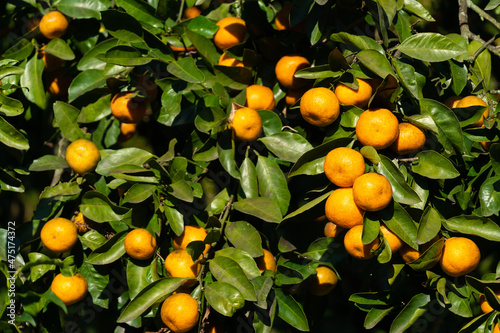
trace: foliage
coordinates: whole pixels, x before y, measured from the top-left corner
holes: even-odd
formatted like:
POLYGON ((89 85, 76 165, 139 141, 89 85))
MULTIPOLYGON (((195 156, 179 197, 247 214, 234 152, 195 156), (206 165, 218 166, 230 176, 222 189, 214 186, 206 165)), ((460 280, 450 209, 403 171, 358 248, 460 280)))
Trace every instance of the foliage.
MULTIPOLYGON (((290 24, 298 29, 277 31, 273 21, 285 1, 144 0, 10 0, 2 2, 0 85, 0 184, 3 216, 24 191, 38 197, 26 222, 17 220, 15 260, 0 250, 2 290, 0 305, 3 331, 15 329, 6 320, 10 271, 15 271, 16 330, 29 332, 90 331, 159 331, 162 326, 159 311, 162 301, 181 286, 184 279, 168 277, 162 263, 173 247, 172 238, 182 233, 185 224, 204 226, 209 232, 204 242, 211 245, 191 294, 199 300, 201 313, 198 331, 213 321, 250 331, 321 331, 335 324, 342 331, 378 328, 392 333, 446 326, 448 332, 487 332, 492 326, 500 310, 500 303, 494 295, 500 274, 497 244, 500 240, 500 146, 492 52, 457 33, 428 32, 421 21, 434 22, 431 13, 415 0, 292 0, 290 24), (355 147, 364 155, 368 170, 385 175, 393 187, 393 202, 386 209, 365 215, 366 240, 379 237, 379 220, 415 250, 435 238, 463 234, 477 241, 484 259, 472 274, 452 280, 437 267, 443 239, 431 246, 419 259, 407 265, 383 243, 372 260, 360 261, 347 256, 341 237, 323 238, 324 203, 334 187, 323 174, 323 162, 328 151, 341 146, 355 147), (422 150, 410 156, 397 156, 388 149, 377 152, 356 142, 355 125, 362 109, 341 105, 341 116, 331 125, 320 129, 303 121, 297 104, 285 107, 285 90, 275 81, 274 66, 282 55, 298 53, 305 56, 313 65, 295 74, 315 87, 331 87, 339 83, 355 86, 355 78, 389 80, 395 78, 399 85, 390 98, 397 117, 425 129, 427 140, 422 150), (263 135, 250 143, 234 141, 227 121, 238 106, 245 104, 245 86, 256 83, 272 87, 277 103, 274 111, 258 110, 263 122, 263 135), (128 90, 143 98, 148 97, 136 87, 145 74, 160 88, 135 136, 127 142, 119 142, 120 122, 111 115, 110 100, 116 92, 128 90), (69 253, 57 256, 43 247, 39 237, 44 222, 59 216, 71 219, 80 210, 93 224, 69 253), (244 61, 245 67, 219 66, 217 62, 222 52, 213 43, 217 20, 227 16, 241 16, 247 25, 246 41, 225 51, 231 56, 244 61), (91 139, 100 149, 101 159, 94 173, 78 176, 70 170, 64 158, 65 147, 79 138, 91 139), (89 294, 82 302, 66 307, 50 290, 50 282, 59 271, 80 273, 88 280, 89 294), (152 260, 137 261, 127 257, 123 244, 128 229, 145 227, 158 239, 158 251, 152 260), (32 21, 55 8, 70 19, 70 29, 62 38, 49 40, 29 28, 32 21), (67 96, 58 97, 48 92, 49 74, 39 52, 43 45, 45 52, 64 60, 65 75, 72 78, 67 96), (327 297, 311 296, 303 286, 312 278, 318 265, 333 267, 339 275, 339 286, 327 297), (483 115, 484 108, 452 109, 443 104, 447 97, 477 94, 489 102, 490 116, 481 128, 469 127, 483 115), (278 271, 260 274, 255 260, 265 247, 277 257, 278 271), (478 299, 484 293, 495 311, 481 316, 478 299), (198 5, 203 14, 191 19, 181 19, 184 8, 198 5), (480 142, 493 142, 488 152, 480 142), (169 45, 186 49, 173 52, 169 45)), ((7 226, 0 230, 2 250, 13 240, 7 226)), ((194 260, 202 254, 204 245, 195 241, 188 248, 194 260)), ((493 13, 499 2, 491 0, 486 9, 493 13)))

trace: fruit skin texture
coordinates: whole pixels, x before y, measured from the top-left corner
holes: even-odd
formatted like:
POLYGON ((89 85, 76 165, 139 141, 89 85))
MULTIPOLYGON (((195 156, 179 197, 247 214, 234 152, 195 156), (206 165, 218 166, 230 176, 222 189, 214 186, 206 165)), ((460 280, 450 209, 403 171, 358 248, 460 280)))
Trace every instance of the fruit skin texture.
POLYGON ((463 98, 456 104, 456 108, 465 108, 473 106, 482 106, 487 107, 482 116, 481 119, 474 123, 469 126, 474 127, 482 127, 483 125, 483 117, 487 119, 489 115, 489 111, 488 104, 485 102, 480 98, 476 96, 470 95, 472 96, 467 96, 463 98))
POLYGON ((358 83, 358 88, 359 89, 355 90, 343 84, 338 84, 335 90, 335 94, 341 104, 348 105, 354 105, 360 108, 364 108, 368 103, 371 97, 373 91, 372 87, 369 83, 365 81, 360 79, 356 79, 358 83))
POLYGON ((451 237, 445 241, 443 252, 440 262, 442 270, 448 275, 452 277, 457 277, 465 275, 473 271, 478 266, 481 256, 480 251, 476 244, 470 239, 463 237, 451 237))
POLYGON ((53 280, 51 285, 51 289, 54 294, 61 299, 66 306, 71 305, 85 298, 88 290, 88 285, 86 280, 79 272, 73 276, 69 277, 62 275, 64 274, 58 273, 53 280))
POLYGON ((353 188, 353 194, 354 200, 359 207, 367 211, 377 211, 386 207, 392 201, 392 188, 390 183, 385 176, 373 172, 371 173, 367 173, 359 177, 354 181, 353 188))
POLYGON ((231 125, 235 139, 243 141, 251 141, 256 139, 259 137, 262 130, 262 120, 258 112, 253 109, 244 107, 237 110, 234 115, 232 120, 231 125))
POLYGON ((390 111, 384 108, 379 108, 375 109, 368 109, 361 114, 356 125, 356 133, 358 141, 365 146, 371 146, 378 150, 389 147, 397 138, 399 133, 399 125, 397 117, 390 111))
POLYGON ((65 34, 69 24, 68 21, 64 15, 58 11, 51 11, 43 16, 40 22, 39 27, 40 31, 46 38, 51 39, 60 38, 65 34))
POLYGON ((258 267, 261 274, 266 270, 271 270, 273 273, 276 272, 277 267, 275 259, 273 255, 269 250, 263 249, 263 256, 255 258, 258 267))
MULTIPOLYGON (((175 236, 173 239, 173 245, 175 250, 186 249, 189 243, 195 241, 204 241, 207 235, 207 230, 199 226, 186 225, 183 232, 180 236, 175 236)), ((205 244, 205 249, 202 254, 205 254, 210 250, 210 244, 205 244)))
POLYGON ((183 15, 185 19, 191 19, 200 15, 201 14, 201 10, 198 7, 194 6, 185 9, 183 15))
POLYGON ((404 244, 402 240, 395 234, 384 225, 381 225, 380 230, 382 234, 385 239, 389 244, 392 253, 399 251, 403 245, 404 244))
POLYGON ((273 110, 275 106, 275 100, 273 92, 269 87, 258 85, 251 85, 246 88, 246 106, 252 109, 257 110, 273 110))
POLYGON ((121 92, 113 96, 110 105, 112 113, 120 122, 127 123, 136 123, 140 122, 143 118, 146 112, 146 103, 139 101, 135 98, 131 98, 134 94, 131 92, 121 92))
POLYGON ((76 244, 78 237, 77 233, 77 229, 73 222, 65 218, 58 217, 50 220, 44 224, 40 234, 41 240, 45 247, 51 251, 55 253, 63 253, 68 251, 76 244))
POLYGON ((65 158, 70 168, 79 174, 82 175, 93 171, 97 165, 100 160, 100 154, 99 150, 95 144, 91 141, 84 139, 78 139, 72 143, 67 147, 66 152, 65 158))
MULTIPOLYGON (((166 258, 164 263, 167 274, 171 277, 188 278, 197 277, 201 269, 201 265, 198 261, 194 262, 193 261, 190 254, 185 250, 175 250, 169 254, 166 258)), ((186 280, 183 285, 186 286, 193 286, 198 281, 194 280, 186 280)))
POLYGON ((148 259, 152 257, 155 251, 157 243, 155 238, 151 234, 148 230, 142 228, 138 228, 129 232, 125 238, 124 242, 124 246, 126 251, 128 255, 134 259, 143 260, 148 259))
POLYGON ((324 296, 330 293, 336 286, 338 282, 338 278, 335 272, 331 268, 324 266, 320 266, 316 268, 316 274, 313 278, 308 285, 308 289, 313 295, 320 296, 324 296))
POLYGON ((120 123, 120 133, 118 139, 119 142, 124 142, 132 138, 135 133, 136 133, 137 125, 136 123, 120 123))
POLYGON ((198 303, 195 299, 188 294, 184 293, 176 293, 165 300, 161 308, 161 319, 166 326, 175 333, 182 333, 187 332, 196 326, 199 318, 198 303))
POLYGON ((339 188, 332 192, 325 203, 325 213, 328 220, 340 227, 349 229, 357 225, 361 225, 363 222, 363 218, 364 210, 357 205, 354 200, 352 188, 339 188))
POLYGON ((407 263, 413 262, 417 259, 430 247, 437 241, 439 240, 439 236, 437 235, 430 241, 422 245, 421 244, 421 249, 422 250, 418 251, 410 247, 408 244, 404 243, 403 244, 399 252, 400 255, 403 260, 407 263))
POLYGON ((334 223, 332 222, 327 222, 325 225, 324 229, 324 233, 325 237, 336 237, 340 235, 345 229, 340 227, 334 223))
POLYGON ((365 166, 364 157, 358 152, 353 149, 345 147, 341 147, 331 150, 326 156, 324 164, 324 171, 327 178, 334 184, 340 187, 352 187, 355 179, 364 174, 365 170, 365 166))
POLYGON ((216 23, 220 27, 214 36, 214 42, 217 47, 223 50, 239 44, 243 42, 246 34, 246 26, 245 21, 239 18, 235 17, 227 17, 222 19, 216 23))
POLYGON ((457 104, 459 103, 462 98, 463 97, 457 96, 451 96, 447 98, 443 103, 444 104, 449 108, 451 109, 456 108, 457 104))
POLYGON ((493 333, 500 333, 500 327, 498 323, 494 326, 494 328, 492 332, 493 333))
POLYGON ((300 112, 305 121, 313 125, 323 127, 332 124, 338 117, 340 113, 340 106, 337 98, 332 90, 322 87, 318 87, 307 90, 300 100, 300 112))
MULTIPOLYGON (((483 313, 488 313, 493 311, 494 310, 489 304, 486 299, 484 295, 480 295, 480 296, 479 300, 481 309, 483 313)), ((495 296, 500 297, 500 290, 494 293, 497 295, 495 296)))
POLYGON ((357 225, 350 229, 346 234, 344 238, 344 245, 347 252, 352 256, 358 259, 369 259, 373 257, 371 250, 375 250, 379 246, 380 242, 377 237, 372 243, 364 245, 362 242, 362 237, 363 225, 357 225))
POLYGON ((425 134, 421 129, 414 125, 409 123, 399 123, 399 133, 397 138, 394 142, 390 147, 392 151, 400 155, 410 154, 417 151, 421 149, 425 143, 426 138, 425 134))
POLYGON ((275 69, 276 78, 280 84, 284 87, 288 89, 297 89, 303 87, 307 84, 307 80, 299 78, 295 78, 294 76, 296 72, 302 69, 309 67, 310 65, 309 61, 304 57, 297 55, 288 55, 282 57, 277 63, 275 69))
POLYGON ((296 103, 302 96, 305 92, 305 90, 303 89, 287 89, 287 91, 285 97, 285 102, 287 106, 290 106, 296 103))
POLYGON ((224 52, 219 59, 218 64, 218 65, 222 66, 237 67, 244 67, 244 63, 241 61, 237 59, 229 57, 225 52, 224 52))

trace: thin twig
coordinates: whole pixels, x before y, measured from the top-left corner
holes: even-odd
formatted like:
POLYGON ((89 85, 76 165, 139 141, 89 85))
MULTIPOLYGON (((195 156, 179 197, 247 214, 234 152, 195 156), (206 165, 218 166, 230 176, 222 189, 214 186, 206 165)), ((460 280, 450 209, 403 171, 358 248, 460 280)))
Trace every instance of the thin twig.
POLYGON ((500 30, 500 23, 493 17, 486 12, 471 1, 472 0, 467 0, 467 4, 469 8, 470 8, 478 14, 483 18, 487 20, 491 23, 498 29, 500 30))
POLYGON ((399 162, 412 162, 417 161, 420 159, 417 157, 414 157, 410 158, 406 158, 398 159, 399 162))
POLYGON ((488 46, 492 44, 496 39, 498 37, 494 36, 491 39, 486 42, 482 44, 480 48, 472 55, 469 57, 469 61, 473 62, 484 50, 488 48, 488 46))

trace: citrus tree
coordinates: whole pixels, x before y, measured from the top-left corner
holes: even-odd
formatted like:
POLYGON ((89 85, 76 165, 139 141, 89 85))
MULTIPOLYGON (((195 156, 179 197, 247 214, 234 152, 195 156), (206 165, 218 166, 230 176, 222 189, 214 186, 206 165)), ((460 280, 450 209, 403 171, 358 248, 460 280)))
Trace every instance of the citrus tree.
POLYGON ((499 1, 443 3, 435 15, 418 0, 295 0, 291 1, 147 0, 10 0, 2 1, 0 79, 1 202, 1 331, 34 332, 230 332, 361 331, 375 328, 379 332, 498 332, 500 281, 499 253, 500 163, 496 69, 499 1))

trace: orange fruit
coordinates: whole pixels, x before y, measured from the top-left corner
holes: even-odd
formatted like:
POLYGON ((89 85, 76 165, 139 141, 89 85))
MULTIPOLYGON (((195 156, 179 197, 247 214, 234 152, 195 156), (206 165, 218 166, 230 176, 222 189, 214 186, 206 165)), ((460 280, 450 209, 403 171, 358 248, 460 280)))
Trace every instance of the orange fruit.
POLYGON ((340 106, 337 98, 332 90, 322 87, 315 88, 312 88, 305 92, 300 101, 300 112, 305 121, 313 125, 321 127, 327 126, 333 123, 338 117, 340 113, 340 106))
POLYGON ((403 245, 404 244, 402 240, 395 234, 384 225, 381 225, 380 228, 382 234, 385 239, 389 244, 392 253, 399 251, 403 245))
POLYGON ((275 100, 273 92, 269 87, 259 85, 251 85, 246 88, 246 106, 252 109, 257 110, 273 110, 275 106, 275 100))
POLYGON ((124 142, 132 138, 135 133, 136 133, 137 125, 136 123, 120 123, 120 133, 118 139, 119 142, 124 142))
POLYGON ((356 133, 358 141, 365 146, 371 146, 378 150, 389 147, 397 138, 399 133, 399 125, 397 117, 390 111, 384 108, 376 108, 374 109, 369 109, 365 111, 360 115, 356 125, 356 133))
POLYGON ((465 275, 473 271, 478 266, 481 256, 479 248, 474 241, 464 237, 451 237, 445 241, 442 255, 440 263, 442 269, 448 276, 456 277, 465 275))
MULTIPOLYGON (((179 236, 174 236, 173 241, 173 245, 175 250, 183 249, 187 249, 188 244, 194 241, 204 241, 207 235, 207 230, 202 227, 198 226, 186 225, 181 235, 179 236)), ((210 244, 205 244, 205 249, 202 254, 206 254, 210 248, 210 244)))
POLYGON ((79 272, 73 276, 69 277, 60 273, 55 276, 51 284, 51 289, 57 297, 61 299, 66 306, 71 305, 85 298, 88 290, 88 285, 86 280, 79 272))
POLYGON ((96 167, 100 159, 100 153, 98 148, 92 141, 84 139, 78 139, 70 144, 66 149, 65 158, 68 164, 72 170, 81 175, 92 172, 96 167))
POLYGON ((378 237, 371 243, 366 245, 362 243, 362 239, 363 225, 357 225, 348 230, 344 238, 344 245, 347 252, 352 256, 359 259, 369 259, 373 257, 373 253, 371 251, 376 249, 380 244, 378 237))
POLYGON ((136 123, 140 122, 143 118, 146 112, 146 103, 143 101, 139 101, 139 99, 134 97, 132 92, 121 92, 114 95, 111 101, 111 105, 110 105, 112 113, 120 122, 127 123, 136 123))
POLYGON ((285 97, 285 102, 287 106, 290 106, 296 103, 302 96, 305 92, 305 90, 303 89, 287 89, 285 97))
POLYGON ((196 17, 200 15, 201 14, 201 10, 197 7, 196 6, 192 6, 185 9, 183 15, 185 19, 191 19, 196 17))
POLYGON ((324 171, 327 178, 334 184, 340 187, 352 187, 354 180, 365 172, 365 166, 364 157, 358 152, 353 149, 345 147, 340 147, 332 150, 326 156, 324 163, 324 171))
POLYGON ((229 57, 225 52, 224 52, 219 59, 218 64, 219 65, 223 66, 236 67, 244 67, 244 63, 241 61, 237 59, 229 57))
POLYGON ((65 218, 58 217, 50 220, 43 225, 40 235, 43 245, 51 251, 55 253, 63 253, 69 251, 76 243, 78 238, 77 229, 73 222, 65 218))
POLYGON ((368 103, 372 95, 372 87, 367 81, 360 79, 356 79, 358 83, 358 88, 359 89, 355 90, 341 83, 337 85, 335 90, 335 94, 341 104, 348 105, 354 105, 360 108, 364 108, 368 103))
POLYGON ((394 107, 394 104, 390 102, 391 97, 398 88, 399 86, 397 79, 393 75, 389 75, 387 80, 385 84, 379 87, 382 82, 383 82, 380 78, 369 80, 369 84, 372 86, 372 90, 374 93, 377 89, 379 90, 373 100, 373 104, 380 105, 392 108, 394 107))
POLYGON ((281 58, 277 63, 275 69, 276 78, 280 84, 284 87, 288 89, 296 89, 304 87, 307 83, 307 80, 299 78, 295 78, 294 76, 296 72, 302 69, 309 67, 310 65, 309 61, 304 57, 297 55, 286 55, 281 58))
POLYGON ((390 183, 385 176, 373 172, 362 175, 355 180, 352 188, 354 201, 360 208, 369 211, 378 211, 388 206, 392 199, 392 188, 390 183))
POLYGON ((90 230, 90 229, 87 218, 86 218, 80 211, 74 219, 73 222, 77 229, 78 234, 82 235, 83 234, 90 230))
POLYGON ((216 23, 219 28, 214 36, 214 42, 217 47, 223 50, 231 47, 241 43, 244 41, 246 33, 246 25, 244 20, 240 18, 234 17, 227 17, 220 20, 216 23))
POLYGON ((276 272, 277 267, 275 259, 273 255, 269 250, 263 249, 263 256, 255 258, 258 267, 261 274, 266 270, 269 270, 273 272, 273 273, 276 272))
POLYGON ((154 236, 147 230, 142 228, 138 228, 131 231, 129 231, 124 240, 124 245, 126 252, 130 257, 134 259, 143 260, 151 258, 155 252, 156 246, 156 240, 154 236))
POLYGON ((451 109, 456 108, 457 105, 462 98, 463 97, 457 96, 451 96, 447 98, 443 103, 444 104, 449 108, 451 109))
POLYGON ((489 111, 488 104, 485 102, 480 98, 476 96, 470 95, 472 96, 467 96, 463 98, 456 104, 456 108, 465 108, 473 106, 482 106, 487 107, 482 116, 481 119, 469 126, 474 127, 479 127, 483 126, 483 118, 488 118, 489 114, 489 111))
POLYGON ((402 259, 407 263, 409 263, 417 259, 431 246, 438 240, 439 240, 439 236, 437 235, 430 241, 422 245, 421 246, 421 251, 418 251, 412 248, 404 242, 399 252, 402 259))
POLYGON ((400 155, 410 154, 415 152, 419 150, 424 146, 426 139, 425 133, 418 127, 410 123, 400 123, 398 127, 399 127, 399 133, 397 138, 390 147, 393 152, 400 155))
POLYGON ((177 293, 170 296, 163 302, 161 309, 161 318, 164 324, 174 333, 184 333, 189 331, 197 325, 199 317, 198 302, 188 294, 184 293, 177 293))
POLYGON ((73 78, 62 74, 61 76, 57 75, 53 77, 48 86, 48 91, 53 95, 60 98, 64 97, 68 95, 68 90, 73 78))
POLYGON ((60 68, 64 64, 64 60, 57 57, 42 50, 44 50, 46 46, 45 44, 44 46, 40 48, 39 54, 43 61, 45 65, 45 71, 50 72, 54 71, 60 68))
POLYGON ((278 12, 275 18, 275 26, 276 30, 283 31, 281 30, 286 30, 290 29, 290 18, 289 20, 292 3, 286 3, 278 12))
MULTIPOLYGON (((488 313, 493 311, 494 310, 489 304, 486 299, 484 295, 480 295, 480 296, 479 300, 481 309, 483 313, 488 313)), ((500 297, 500 290, 498 291, 495 292, 495 293, 497 297, 500 297)))
POLYGON ((330 293, 336 286, 338 282, 338 278, 336 273, 331 268, 324 266, 318 266, 316 269, 316 274, 312 278, 308 285, 308 289, 313 295, 320 296, 324 296, 330 293))
POLYGON ((364 211, 355 203, 352 188, 339 188, 332 192, 325 203, 325 213, 328 220, 340 227, 349 229, 355 226, 363 223, 363 217, 364 211))
POLYGON ((245 107, 239 109, 235 112, 232 120, 231 125, 235 139, 243 141, 251 141, 256 139, 259 137, 262 130, 262 120, 258 112, 253 109, 245 107))
POLYGON ((500 327, 498 323, 497 324, 496 323, 492 332, 493 333, 500 333, 500 327))
POLYGON ((327 222, 325 225, 324 229, 324 233, 325 237, 336 237, 340 235, 344 230, 345 229, 338 226, 338 225, 332 222, 327 222))
MULTIPOLYGON (((196 278, 200 271, 201 265, 198 261, 194 262, 192 259, 190 254, 185 250, 181 249, 182 250, 176 250, 170 253, 166 258, 164 263, 166 271, 169 277, 190 278, 196 278)), ((195 280, 186 280, 184 283, 185 286, 192 286, 198 282, 195 280)))
POLYGON ((65 34, 69 24, 68 21, 64 15, 58 11, 51 11, 43 16, 39 23, 39 27, 40 31, 46 38, 51 39, 60 38, 65 34))
POLYGON ((498 142, 498 141, 493 142, 489 141, 491 142, 480 142, 480 144, 483 148, 484 150, 489 151, 491 147, 492 144, 498 142))

